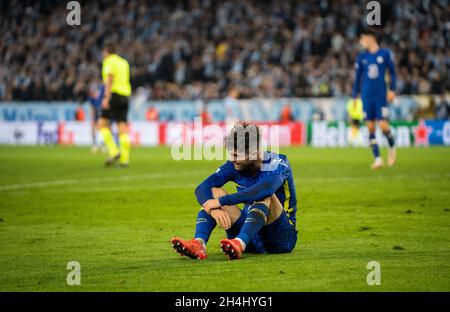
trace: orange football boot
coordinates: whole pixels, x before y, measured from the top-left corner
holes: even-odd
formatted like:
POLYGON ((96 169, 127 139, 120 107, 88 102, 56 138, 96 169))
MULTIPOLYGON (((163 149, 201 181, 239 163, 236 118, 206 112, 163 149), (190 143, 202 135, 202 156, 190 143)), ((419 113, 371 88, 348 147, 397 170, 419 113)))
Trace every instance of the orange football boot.
POLYGON ((172 246, 176 252, 183 256, 187 256, 193 259, 203 260, 207 258, 206 250, 204 245, 199 241, 195 239, 188 240, 184 240, 178 237, 175 237, 171 239, 172 246))
POLYGON ((240 259, 242 256, 244 250, 243 249, 240 242, 236 239, 222 239, 220 243, 220 246, 223 252, 228 256, 229 260, 240 259))

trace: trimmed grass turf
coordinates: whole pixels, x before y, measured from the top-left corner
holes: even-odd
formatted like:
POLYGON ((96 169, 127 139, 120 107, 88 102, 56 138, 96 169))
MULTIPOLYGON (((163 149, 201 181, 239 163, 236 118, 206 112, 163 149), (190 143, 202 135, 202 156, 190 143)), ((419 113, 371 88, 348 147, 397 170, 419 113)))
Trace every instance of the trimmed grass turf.
POLYGON ((63 147, 1 147, 0 153, 0 291, 450 291, 450 148, 402 149, 398 151, 398 166, 373 173, 368 166, 371 158, 369 149, 330 149, 290 148, 281 150, 289 157, 294 170, 299 202, 299 241, 293 253, 280 255, 246 255, 243 260, 229 262, 219 250, 218 242, 224 235, 221 229, 214 231, 208 246, 209 259, 203 262, 182 258, 173 252, 168 241, 174 235, 190 238, 193 234, 196 214, 199 208, 192 193, 196 185, 220 165, 221 161, 172 161, 169 148, 133 148, 132 165, 129 169, 103 169, 103 155, 91 155, 87 148, 63 147), (67 286, 66 281, 66 264, 73 259, 81 264, 81 286, 67 286), (368 286, 366 282, 367 264, 371 259, 381 263, 381 286, 368 286))

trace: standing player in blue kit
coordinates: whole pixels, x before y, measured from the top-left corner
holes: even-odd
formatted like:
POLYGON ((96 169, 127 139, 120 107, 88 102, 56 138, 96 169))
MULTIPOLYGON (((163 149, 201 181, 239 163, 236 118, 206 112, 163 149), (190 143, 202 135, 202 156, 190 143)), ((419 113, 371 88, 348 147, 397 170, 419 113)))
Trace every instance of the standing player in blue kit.
POLYGON ((396 160, 395 143, 388 121, 389 113, 388 102, 392 102, 395 98, 396 80, 396 76, 392 53, 389 49, 380 48, 375 34, 372 30, 368 29, 361 33, 359 43, 366 50, 358 55, 355 66, 356 74, 352 97, 356 101, 360 92, 363 104, 364 116, 369 133, 369 138, 374 158, 374 162, 371 166, 372 169, 379 169, 384 166, 384 162, 380 155, 379 147, 377 143, 375 133, 377 121, 389 144, 388 159, 388 166, 393 166, 396 160), (387 69, 390 75, 389 91, 387 87, 386 74, 387 69))

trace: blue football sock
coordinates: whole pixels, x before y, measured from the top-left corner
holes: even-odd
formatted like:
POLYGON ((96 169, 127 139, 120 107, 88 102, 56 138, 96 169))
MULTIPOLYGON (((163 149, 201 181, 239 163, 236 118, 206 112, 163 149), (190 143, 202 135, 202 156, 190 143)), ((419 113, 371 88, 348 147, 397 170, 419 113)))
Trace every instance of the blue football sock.
POLYGON ((239 233, 244 223, 246 218, 242 212, 239 217, 234 223, 227 231, 226 229, 227 237, 227 238, 232 239, 236 238, 236 237, 239 233))
POLYGON ((266 219, 269 214, 269 210, 267 206, 261 203, 257 203, 250 208, 243 226, 240 232, 236 238, 240 239, 247 245, 262 227, 265 223, 266 219))
POLYGON ((374 157, 375 158, 381 157, 380 156, 379 148, 378 146, 374 132, 373 134, 371 134, 373 133, 369 134, 370 146, 371 146, 374 157))
POLYGON ((196 225, 195 238, 201 238, 204 242, 206 244, 209 238, 211 233, 215 227, 216 225, 216 221, 209 215, 207 213, 204 209, 201 209, 198 214, 197 216, 196 225))
POLYGON ((391 146, 391 148, 395 145, 395 141, 393 136, 391 132, 392 131, 389 131, 385 133, 384 134, 388 142, 390 148, 391 146))

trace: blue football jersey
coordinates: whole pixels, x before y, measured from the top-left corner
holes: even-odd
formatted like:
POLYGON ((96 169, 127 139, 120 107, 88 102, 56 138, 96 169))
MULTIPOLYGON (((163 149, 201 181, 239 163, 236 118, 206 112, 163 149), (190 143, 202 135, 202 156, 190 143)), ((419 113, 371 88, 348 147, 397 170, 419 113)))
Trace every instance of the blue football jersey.
POLYGON ((375 53, 371 53, 367 51, 360 53, 357 58, 355 65, 356 75, 353 90, 353 98, 357 97, 360 92, 363 99, 369 97, 377 96, 382 97, 386 97, 387 88, 385 78, 386 70, 389 70, 390 76, 390 89, 395 92, 396 86, 396 76, 392 53, 389 49, 380 49, 375 53))
MULTIPOLYGON (((283 206, 291 222, 295 225, 296 221, 297 204, 296 189, 291 166, 287 157, 287 156, 271 152, 265 152, 261 170, 256 175, 252 176, 243 175, 240 171, 234 168, 234 164, 230 161, 228 161, 217 170, 215 174, 221 177, 225 181, 233 181, 235 184, 238 192, 242 191, 257 184, 263 180, 270 180, 273 176, 273 180, 280 177, 284 180, 282 184, 275 192, 275 194, 283 206)), ((253 204, 249 202, 245 204, 253 204)))

